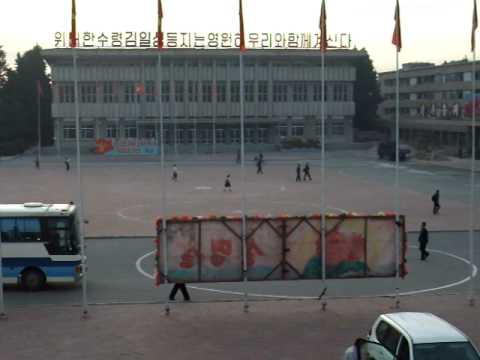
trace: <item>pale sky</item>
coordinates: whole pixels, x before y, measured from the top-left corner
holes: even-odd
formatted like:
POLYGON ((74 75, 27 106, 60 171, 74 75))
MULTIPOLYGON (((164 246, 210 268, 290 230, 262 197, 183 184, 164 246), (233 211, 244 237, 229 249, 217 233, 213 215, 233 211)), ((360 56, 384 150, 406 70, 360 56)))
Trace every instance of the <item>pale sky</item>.
MULTIPOLYGON (((457 60, 467 57, 471 60, 470 39, 472 20, 473 0, 400 0, 403 48, 400 54, 400 63, 416 61, 440 63, 444 61, 457 60)), ((395 0, 327 0, 327 33, 351 33, 353 45, 359 48, 366 47, 377 71, 395 70, 395 48, 391 43, 394 21, 395 0)), ((70 29, 71 0, 3 0, 2 5, 2 16, 0 22, 0 44, 6 52, 9 63, 13 65, 17 52, 23 52, 31 48, 37 43, 44 48, 54 48, 54 32, 59 31, 68 33, 70 29)), ((154 33, 156 29, 157 0, 77 0, 77 31, 106 32, 148 31, 154 33)), ((318 32, 321 0, 243 0, 245 25, 245 32, 318 32)), ((163 32, 238 32, 238 0, 162 0, 164 15, 163 32)))

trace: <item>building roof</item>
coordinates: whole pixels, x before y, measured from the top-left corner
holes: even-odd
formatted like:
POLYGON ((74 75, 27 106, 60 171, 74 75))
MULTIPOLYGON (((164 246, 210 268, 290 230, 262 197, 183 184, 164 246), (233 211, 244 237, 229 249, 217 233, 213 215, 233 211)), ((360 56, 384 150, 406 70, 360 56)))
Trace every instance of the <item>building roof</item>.
MULTIPOLYGON (((127 49, 95 48, 91 49, 77 48, 76 51, 78 57, 96 59, 116 59, 137 60, 141 58, 154 61, 158 58, 159 50, 151 48, 139 49, 127 49)), ((321 58, 321 52, 317 49, 253 49, 247 51, 244 57, 246 61, 250 58, 287 59, 293 58, 312 59, 321 58)), ((177 58, 179 57, 228 58, 239 55, 239 49, 184 49, 177 48, 161 50, 162 59, 177 58)), ((42 54, 49 63, 57 61, 71 60, 72 54, 72 49, 68 48, 53 48, 42 50, 42 54)), ((362 50, 338 49, 340 50, 331 50, 326 52, 326 60, 339 60, 367 56, 366 51, 362 50)))
POLYGON ((19 204, 4 204, 0 205, 0 217, 21 216, 63 216, 72 214, 75 210, 75 206, 72 204, 46 204, 35 202, 19 204))
POLYGON ((414 344, 447 342, 464 342, 468 340, 464 334, 455 327, 444 320, 430 313, 401 312, 397 313, 385 314, 384 316, 390 320, 410 335, 411 339, 414 344))
MULTIPOLYGON (((438 65, 426 63, 417 63, 420 65, 415 67, 415 63, 407 63, 400 69, 399 73, 400 77, 405 76, 414 75, 418 73, 423 75, 424 74, 430 74, 445 73, 457 71, 471 71, 472 65, 472 61, 460 60, 462 61, 455 61, 447 62, 438 65)), ((396 74, 396 70, 379 73, 379 77, 384 78, 394 78, 396 74)), ((477 61, 475 65, 480 66, 480 61, 477 61)))

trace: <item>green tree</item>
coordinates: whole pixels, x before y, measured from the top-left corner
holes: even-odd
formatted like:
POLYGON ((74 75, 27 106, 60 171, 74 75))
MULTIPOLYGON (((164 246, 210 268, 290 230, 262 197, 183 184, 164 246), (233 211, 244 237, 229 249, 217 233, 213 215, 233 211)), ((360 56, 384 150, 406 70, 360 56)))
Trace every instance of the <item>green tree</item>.
POLYGON ((7 71, 8 69, 6 61, 6 55, 2 48, 1 44, 0 46, 0 90, 5 85, 7 78, 7 71))
POLYGON ((380 93, 379 85, 377 79, 377 74, 373 66, 373 64, 368 53, 365 49, 361 49, 365 52, 365 56, 357 57, 355 61, 356 75, 356 80, 354 86, 354 99, 356 106, 353 128, 360 130, 376 130, 377 118, 377 112, 378 106, 382 99, 380 93))
POLYGON ((42 145, 48 145, 52 144, 53 128, 50 105, 52 96, 50 86, 50 80, 46 74, 46 65, 41 54, 41 49, 38 45, 33 48, 22 55, 18 54, 16 60, 16 66, 15 70, 7 70, 7 81, 4 86, 3 103, 9 109, 4 109, 5 118, 0 125, 0 129, 10 134, 9 139, 24 143, 27 147, 36 145, 38 136, 37 133, 37 117, 38 113, 37 100, 37 82, 39 82, 43 93, 40 99, 40 107, 42 126, 42 145))

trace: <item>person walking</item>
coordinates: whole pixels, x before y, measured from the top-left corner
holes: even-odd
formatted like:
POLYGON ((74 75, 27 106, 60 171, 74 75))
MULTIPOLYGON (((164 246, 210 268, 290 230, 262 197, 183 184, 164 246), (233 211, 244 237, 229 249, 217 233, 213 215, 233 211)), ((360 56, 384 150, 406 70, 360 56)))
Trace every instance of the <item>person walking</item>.
POLYGON ((433 213, 434 215, 438 214, 438 213, 440 209, 439 197, 440 197, 438 188, 435 193, 432 195, 433 209, 433 213))
POLYGON ((302 181, 301 178, 301 165, 302 164, 298 163, 296 169, 296 182, 300 182, 302 181))
POLYGON ((263 155, 261 158, 260 155, 257 159, 257 174, 263 174, 263 170, 262 166, 263 160, 263 155))
POLYGON ((67 173, 70 169, 70 159, 67 157, 66 157, 64 162, 67 173))
POLYGON ((304 174, 303 180, 304 180, 305 182, 308 177, 309 181, 312 181, 312 178, 310 172, 310 167, 308 161, 305 165, 303 170, 304 174))
POLYGON ((172 174, 172 180, 175 182, 179 181, 178 180, 178 170, 176 166, 176 164, 173 165, 172 174))
POLYGON ((185 283, 175 283, 169 295, 169 300, 171 301, 175 301, 175 298, 176 294, 178 291, 179 290, 181 291, 184 299, 184 301, 189 301, 191 300, 185 283))
POLYGON ((35 165, 36 169, 40 169, 40 162, 38 156, 37 156, 35 160, 35 165))
POLYGON ((428 231, 426 227, 426 222, 422 222, 421 229, 418 240, 419 242, 419 248, 421 255, 421 260, 424 261, 429 256, 429 252, 426 249, 429 239, 429 235, 428 231))
POLYGON ((224 187, 224 191, 228 191, 232 192, 231 182, 230 178, 230 174, 228 174, 225 180, 224 187))

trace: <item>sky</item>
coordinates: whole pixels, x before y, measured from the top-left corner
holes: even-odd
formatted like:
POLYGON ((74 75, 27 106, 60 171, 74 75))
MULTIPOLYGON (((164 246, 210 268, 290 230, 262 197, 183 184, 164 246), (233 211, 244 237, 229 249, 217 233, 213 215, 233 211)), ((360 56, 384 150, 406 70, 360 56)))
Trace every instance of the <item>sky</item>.
MULTIPOLYGON (((472 26, 473 0, 400 0, 403 48, 400 54, 400 64, 408 62, 432 62, 438 64, 447 61, 473 57, 470 51, 470 37, 472 26)), ((327 11, 327 33, 350 33, 353 46, 367 49, 377 72, 395 70, 395 47, 391 43, 394 26, 395 0, 325 0, 327 11)), ((57 31, 68 33, 70 29, 71 0, 5 0, 2 4, 2 18, 0 22, 0 43, 7 54, 7 60, 12 67, 17 53, 23 53, 37 44, 45 48, 55 48, 54 36, 57 31)), ((77 0, 77 31, 103 32, 156 31, 157 0, 77 0)), ((295 33, 318 32, 321 0, 243 0, 245 27, 246 32, 295 33)), ((164 15, 163 32, 238 32, 238 0, 162 0, 164 15)))

